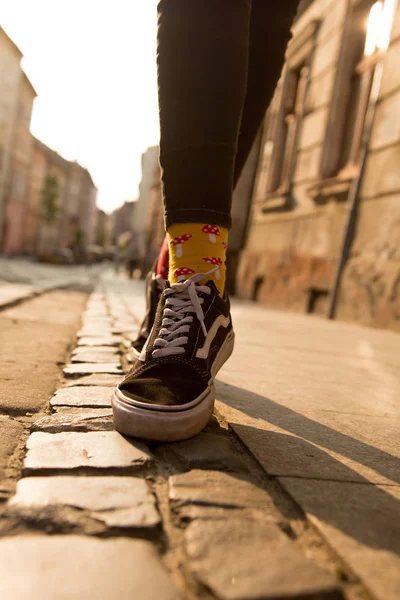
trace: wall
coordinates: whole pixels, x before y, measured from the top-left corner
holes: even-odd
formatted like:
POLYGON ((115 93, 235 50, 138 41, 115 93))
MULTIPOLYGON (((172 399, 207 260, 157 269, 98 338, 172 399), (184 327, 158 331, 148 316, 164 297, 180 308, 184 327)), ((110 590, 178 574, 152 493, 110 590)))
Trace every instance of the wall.
POLYGON ((33 140, 30 130, 30 125, 33 103, 36 93, 26 75, 23 72, 19 90, 18 108, 12 143, 11 158, 8 172, 9 182, 8 193, 4 196, 5 204, 3 251, 6 255, 21 254, 24 250, 24 223, 28 190, 30 165, 32 160, 33 150, 33 140))
POLYGON ((158 146, 148 148, 143 154, 141 163, 142 165, 142 178, 139 187, 139 197, 136 203, 134 218, 134 227, 137 232, 140 255, 142 260, 146 259, 147 237, 147 230, 151 191, 154 181, 154 173, 158 163, 158 146))
MULTIPOLYGON (((242 297, 255 299, 275 308, 314 312, 325 315, 339 257, 348 214, 347 196, 352 179, 359 171, 359 166, 346 163, 347 150, 344 144, 346 132, 345 109, 351 100, 350 71, 354 20, 350 18, 363 6, 359 0, 315 0, 294 24, 292 41, 288 48, 285 67, 266 118, 261 146, 247 242, 240 261, 237 280, 237 291, 242 297), (272 119, 279 119, 287 71, 301 49, 311 27, 315 27, 303 113, 299 119, 289 187, 274 191, 268 188, 279 138, 271 125, 272 119)), ((389 49, 384 57, 382 86, 362 184, 356 234, 350 257, 343 276, 337 314, 339 318, 357 321, 371 325, 400 328, 400 142, 400 5, 395 17, 389 49)))
POLYGON ((0 27, 0 249, 3 246, 5 229, 4 217, 6 198, 9 195, 11 183, 10 178, 10 171, 12 156, 13 143, 18 113, 20 88, 22 73, 20 66, 22 55, 17 47, 7 35, 4 30, 0 27))
POLYGON ((356 320, 365 324, 392 328, 400 331, 400 68, 400 5, 398 5, 391 41, 385 60, 381 88, 362 188, 357 230, 351 255, 344 273, 338 307, 338 317, 348 320, 356 320))

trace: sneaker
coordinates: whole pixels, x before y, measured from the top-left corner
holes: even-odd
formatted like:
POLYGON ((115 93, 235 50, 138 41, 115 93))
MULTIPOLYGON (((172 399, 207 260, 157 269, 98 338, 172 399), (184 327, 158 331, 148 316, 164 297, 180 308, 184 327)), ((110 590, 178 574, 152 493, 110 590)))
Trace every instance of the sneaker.
POLYGON ((160 300, 153 328, 138 360, 112 395, 112 403, 115 427, 121 434, 157 441, 175 441, 189 438, 200 432, 211 419, 215 400, 214 377, 232 353, 234 345, 234 335, 230 313, 230 305, 227 297, 221 297, 213 281, 202 284, 198 283, 215 270, 205 274, 195 274, 184 282, 166 286, 160 300))
POLYGON ((162 293, 165 287, 165 279, 160 275, 155 274, 154 269, 148 273, 146 280, 146 313, 143 320, 136 340, 132 342, 132 347, 133 357, 135 360, 139 358, 141 352, 150 334, 154 322, 158 304, 162 293))

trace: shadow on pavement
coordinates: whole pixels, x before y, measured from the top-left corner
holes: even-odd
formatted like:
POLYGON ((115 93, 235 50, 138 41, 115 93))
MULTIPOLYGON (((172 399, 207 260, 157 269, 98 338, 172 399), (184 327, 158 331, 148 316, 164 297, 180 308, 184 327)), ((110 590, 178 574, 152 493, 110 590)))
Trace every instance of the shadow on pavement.
POLYGON ((400 460, 394 456, 315 421, 277 403, 270 399, 237 387, 217 382, 217 398, 232 407, 259 421, 262 414, 267 416, 265 421, 300 437, 269 431, 246 424, 233 423, 234 430, 246 445, 246 440, 250 440, 254 449, 259 444, 273 453, 275 448, 278 456, 283 456, 286 451, 298 456, 306 457, 317 464, 321 476, 306 477, 292 472, 285 474, 284 469, 278 473, 282 480, 288 479, 291 488, 293 481, 297 479, 296 490, 301 484, 304 489, 298 493, 303 497, 302 508, 324 522, 332 525, 363 544, 378 549, 385 549, 400 555, 400 501, 349 467, 314 445, 321 446, 370 468, 396 483, 400 483, 400 460), (315 481, 322 492, 321 498, 313 498, 309 495, 316 492, 315 481))

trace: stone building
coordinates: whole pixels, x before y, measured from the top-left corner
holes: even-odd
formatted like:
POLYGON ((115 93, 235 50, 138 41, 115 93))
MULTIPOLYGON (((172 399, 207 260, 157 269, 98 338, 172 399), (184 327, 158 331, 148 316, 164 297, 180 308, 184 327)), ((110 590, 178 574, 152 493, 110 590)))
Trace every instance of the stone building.
POLYGON ((303 2, 293 28, 293 38, 289 44, 282 74, 264 121, 246 245, 241 255, 237 278, 237 289, 243 297, 260 301, 272 307, 326 314, 337 281, 339 292, 335 311, 338 317, 380 326, 399 327, 400 317, 400 113, 400 8, 394 0, 316 0, 303 2), (346 266, 336 278, 340 262, 346 266))
POLYGON ((161 190, 161 171, 158 159, 153 170, 153 176, 148 203, 148 210, 147 221, 145 229, 146 233, 145 242, 146 251, 145 252, 145 258, 142 262, 141 268, 144 276, 151 268, 158 255, 165 236, 164 213, 161 190))
POLYGON ((112 216, 106 213, 97 207, 96 212, 96 218, 95 239, 94 244, 102 247, 105 249, 110 249, 112 245, 112 216))
POLYGON ((50 257, 65 248, 73 250, 78 261, 85 261, 88 246, 94 243, 96 232, 96 204, 97 190, 88 171, 75 162, 68 161, 37 139, 33 138, 33 153, 30 171, 29 184, 24 205, 23 246, 24 253, 42 257, 50 257))
POLYGON ((154 181, 154 173, 158 163, 158 155, 159 151, 158 146, 154 146, 147 149, 142 155, 141 161, 142 171, 142 177, 139 186, 139 196, 136 204, 134 216, 134 227, 137 233, 141 261, 146 262, 146 255, 148 236, 148 226, 150 199, 152 192, 152 188, 154 181))
POLYGON ((36 94, 20 65, 23 54, 0 26, 0 249, 12 252, 18 251, 20 243, 21 223, 22 214, 20 200, 23 195, 26 184, 26 172, 31 150, 31 142, 29 138, 29 129, 33 100, 36 94))
POLYGON ((11 146, 11 159, 7 168, 5 193, 3 198, 4 204, 3 227, 3 241, 2 246, 3 252, 7 255, 21 254, 24 250, 24 232, 25 206, 29 182, 30 168, 33 152, 33 138, 30 132, 30 126, 33 104, 36 93, 26 74, 22 72, 19 87, 18 107, 11 146))
POLYGON ((125 201, 124 204, 115 210, 112 216, 113 225, 112 232, 112 239, 113 245, 117 245, 118 239, 121 235, 128 232, 132 233, 135 229, 134 224, 136 212, 137 205, 137 201, 125 201))
MULTIPOLYGON (((75 161, 66 161, 65 179, 60 175, 60 202, 62 202, 62 208, 60 212, 60 222, 59 226, 61 247, 73 249, 77 262, 86 261, 88 246, 94 244, 96 233, 96 211, 97 189, 88 170, 75 161)), ((54 167, 50 167, 51 174, 54 167)))

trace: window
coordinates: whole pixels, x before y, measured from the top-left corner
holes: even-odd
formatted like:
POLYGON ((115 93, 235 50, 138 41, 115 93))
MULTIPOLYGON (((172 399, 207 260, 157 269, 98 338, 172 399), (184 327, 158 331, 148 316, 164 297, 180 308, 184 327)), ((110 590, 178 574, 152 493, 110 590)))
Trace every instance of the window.
POLYGON ((282 100, 282 111, 280 117, 281 121, 278 141, 274 158, 274 163, 271 169, 267 192, 287 193, 290 185, 297 146, 297 140, 300 122, 304 112, 306 88, 308 81, 309 69, 304 63, 296 68, 287 72, 285 83, 285 87, 282 100))
POLYGON ((370 102, 375 69, 377 64, 382 61, 384 50, 388 46, 394 7, 394 0, 377 1, 373 0, 360 0, 352 9, 346 35, 335 87, 342 93, 333 98, 330 121, 326 135, 327 142, 321 164, 321 174, 324 179, 335 177, 341 180, 350 180, 357 176, 359 170, 360 154, 366 117, 370 102))
POLYGON ((313 20, 307 27, 290 42, 287 53, 287 61, 273 100, 266 116, 264 137, 262 145, 263 151, 259 171, 259 175, 257 187, 257 196, 264 201, 263 210, 288 208, 290 200, 290 191, 296 158, 299 135, 301 124, 305 111, 307 90, 310 70, 309 65, 314 51, 319 22, 313 20))

